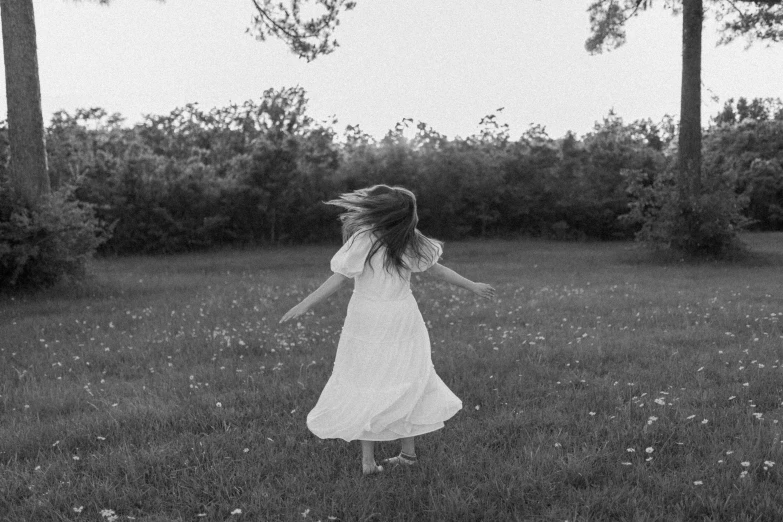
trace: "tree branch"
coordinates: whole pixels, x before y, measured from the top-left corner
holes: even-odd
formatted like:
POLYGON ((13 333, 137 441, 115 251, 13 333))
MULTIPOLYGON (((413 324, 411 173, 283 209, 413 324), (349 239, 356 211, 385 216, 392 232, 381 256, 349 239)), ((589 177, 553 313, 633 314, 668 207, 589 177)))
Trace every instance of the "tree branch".
POLYGON ((313 37, 317 36, 317 33, 313 34, 305 35, 294 34, 290 32, 285 28, 277 23, 266 11, 266 9, 260 6, 257 0, 251 0, 254 5, 260 14, 276 29, 292 39, 301 38, 313 37))
POLYGON ((623 24, 624 23, 630 20, 637 13, 644 2, 646 0, 636 0, 636 4, 633 9, 633 11, 623 20, 623 24))
POLYGON ((737 7, 733 0, 726 0, 737 12, 742 21, 747 23, 748 21, 744 12, 737 7))
POLYGON ((733 1, 745 3, 761 4, 769 6, 783 5, 783 0, 735 0, 733 1))
POLYGON ((736 14, 736 19, 725 21, 720 31, 724 33, 717 44, 721 45, 729 43, 739 36, 745 36, 749 47, 754 40, 768 40, 777 42, 783 40, 783 0, 727 0, 728 9, 736 14), (743 8, 738 7, 740 3, 744 4, 743 8))
POLYGON ((356 1, 350 0, 289 0, 287 6, 285 1, 269 0, 251 0, 258 13, 253 19, 254 27, 247 32, 253 32, 256 38, 263 41, 269 36, 275 37, 284 41, 292 51, 309 62, 320 55, 331 53, 338 45, 336 41, 332 39, 332 34, 340 22, 339 18, 340 12, 354 9, 356 1), (303 18, 300 12, 301 4, 311 3, 324 8, 325 12, 321 15, 314 15, 310 18, 303 18))

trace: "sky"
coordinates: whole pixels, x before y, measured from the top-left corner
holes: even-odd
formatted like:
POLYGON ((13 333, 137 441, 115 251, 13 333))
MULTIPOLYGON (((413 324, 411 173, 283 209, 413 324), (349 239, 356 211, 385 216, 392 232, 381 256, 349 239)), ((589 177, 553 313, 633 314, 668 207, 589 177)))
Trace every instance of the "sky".
MULTIPOLYGON (((129 125, 141 121, 144 114, 165 114, 190 102, 207 109, 260 98, 265 89, 301 85, 309 96, 309 114, 319 121, 336 116, 338 131, 356 123, 367 133, 380 138, 404 117, 422 121, 445 135, 465 137, 477 131, 479 119, 503 106, 499 121, 508 124, 513 138, 519 137, 532 124, 544 125, 551 137, 560 137, 570 130, 581 136, 613 110, 626 121, 649 118, 658 122, 666 114, 678 116, 681 66, 681 19, 660 7, 629 21, 625 46, 593 57, 583 47, 589 32, 587 0, 359 0, 354 10, 344 14, 335 35, 341 46, 334 52, 307 64, 278 41, 259 42, 246 33, 254 11, 251 0, 114 0, 109 7, 69 0, 34 0, 43 109, 46 122, 56 110, 98 107, 124 115, 129 125)), ((703 52, 703 121, 718 112, 728 98, 783 97, 783 43, 773 47, 757 43, 748 50, 743 40, 719 48, 715 22, 705 23, 703 52)), ((0 113, 6 113, 5 97, 0 102, 0 113)))

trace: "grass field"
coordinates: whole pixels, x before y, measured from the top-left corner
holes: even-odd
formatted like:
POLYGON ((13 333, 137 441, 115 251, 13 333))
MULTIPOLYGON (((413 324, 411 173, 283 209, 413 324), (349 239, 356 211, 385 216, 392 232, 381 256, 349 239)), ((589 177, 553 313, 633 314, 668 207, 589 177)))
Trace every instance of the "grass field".
MULTIPOLYGON (((783 446, 780 433, 783 408, 783 234, 748 235, 747 240, 760 257, 743 263, 688 265, 649 262, 629 244, 486 241, 447 244, 443 263, 472 279, 494 284, 500 298, 489 303, 423 276, 414 277, 414 292, 430 329, 435 369, 465 405, 443 430, 416 439, 421 466, 387 470, 375 477, 361 477, 359 443, 317 439, 306 429, 305 418, 329 376, 349 293, 346 288, 294 325, 278 326, 280 315, 329 276, 328 261, 336 247, 303 247, 162 257, 108 259, 95 262, 93 279, 81 286, 55 289, 33 296, 0 296, 0 521, 99 520, 296 520, 300 521, 471 520, 783 520, 783 446)), ((382 443, 376 451, 379 458, 397 454, 397 443, 382 443)))

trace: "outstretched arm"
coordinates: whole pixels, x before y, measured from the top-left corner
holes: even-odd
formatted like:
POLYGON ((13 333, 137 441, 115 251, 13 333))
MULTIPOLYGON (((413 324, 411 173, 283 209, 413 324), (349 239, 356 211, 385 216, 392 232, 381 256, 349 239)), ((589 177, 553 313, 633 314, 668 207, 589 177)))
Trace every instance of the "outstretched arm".
POLYGON ((491 286, 487 284, 473 282, 457 273, 453 270, 438 263, 434 263, 425 273, 448 283, 468 290, 486 299, 491 299, 495 297, 495 289, 491 286))
POLYGON ((329 278, 317 289, 292 308, 281 318, 280 323, 296 318, 302 315, 312 307, 332 294, 350 279, 342 274, 335 273, 329 278))

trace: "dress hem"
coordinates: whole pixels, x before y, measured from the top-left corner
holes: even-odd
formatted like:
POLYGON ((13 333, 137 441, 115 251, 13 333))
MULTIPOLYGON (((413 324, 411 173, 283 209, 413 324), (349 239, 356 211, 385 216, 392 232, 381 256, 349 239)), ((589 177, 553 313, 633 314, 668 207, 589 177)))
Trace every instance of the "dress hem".
POLYGON ((349 442, 356 440, 374 441, 378 442, 398 440, 404 438, 419 436, 436 431, 445 427, 445 422, 457 414, 462 408, 460 404, 460 407, 456 408, 451 412, 446 414, 441 420, 430 424, 413 424, 410 432, 404 434, 385 429, 377 433, 369 432, 365 431, 356 436, 349 438, 337 435, 331 436, 322 436, 311 429, 308 422, 308 429, 317 437, 321 439, 340 439, 349 442))
POLYGON ((347 438, 339 436, 323 437, 313 433, 317 437, 323 440, 330 439, 340 439, 349 442, 360 440, 378 442, 385 442, 398 440, 404 438, 419 436, 436 431, 445 427, 445 424, 443 422, 433 425, 428 425, 420 430, 413 430, 408 434, 387 433, 382 432, 377 434, 373 433, 369 433, 352 438, 347 438))

